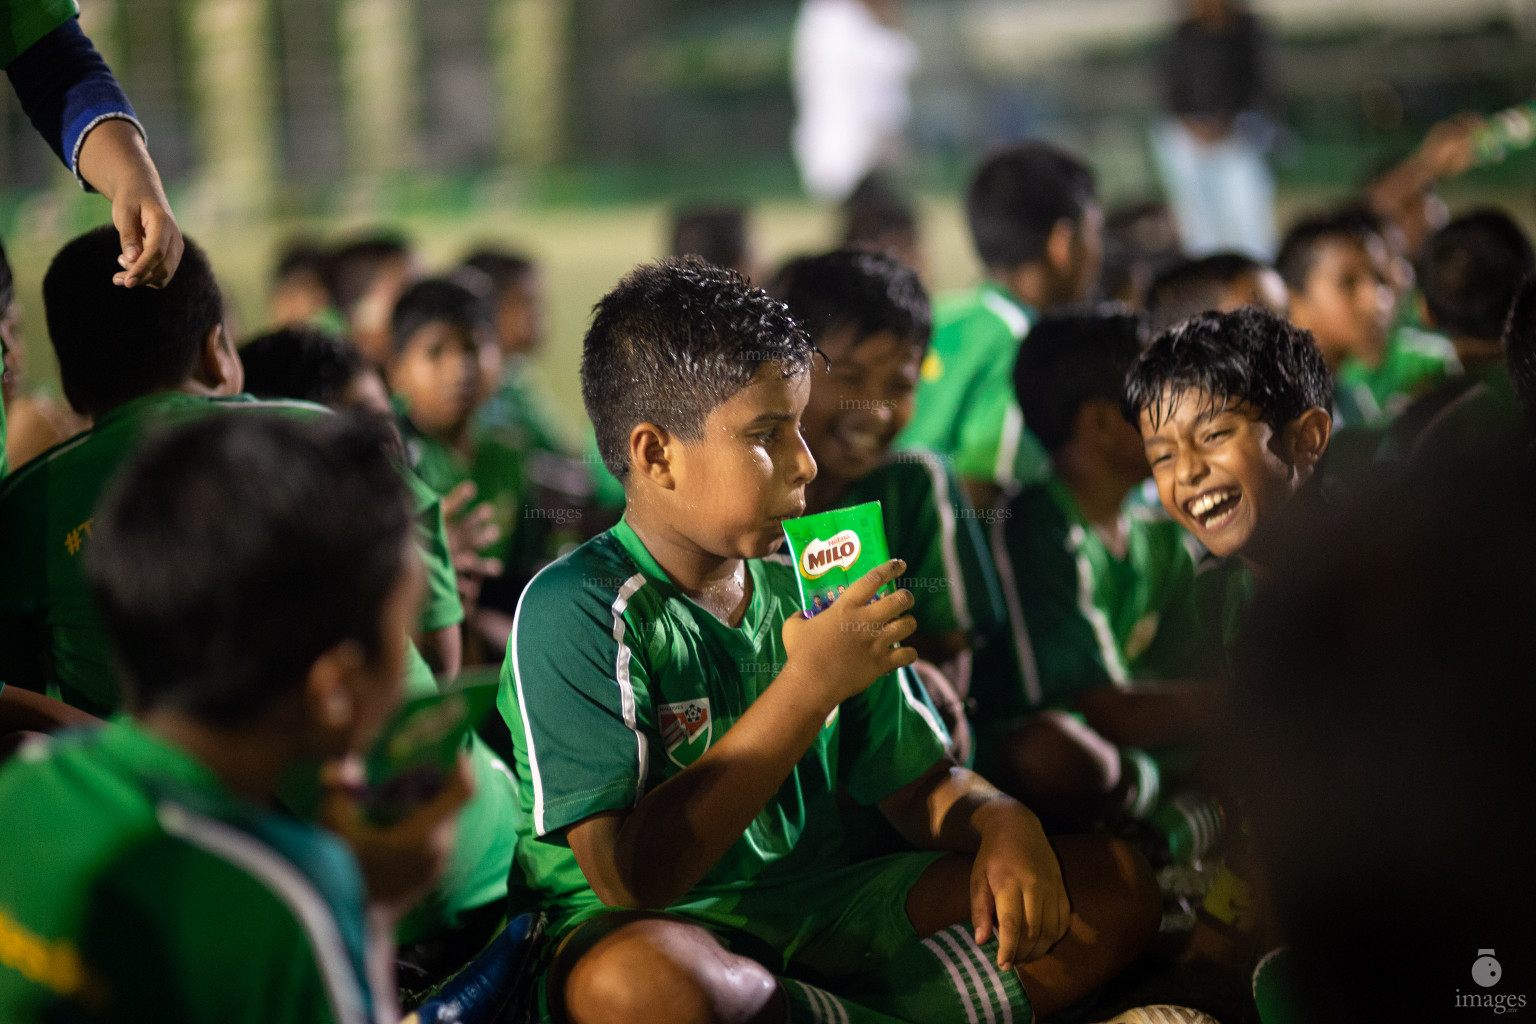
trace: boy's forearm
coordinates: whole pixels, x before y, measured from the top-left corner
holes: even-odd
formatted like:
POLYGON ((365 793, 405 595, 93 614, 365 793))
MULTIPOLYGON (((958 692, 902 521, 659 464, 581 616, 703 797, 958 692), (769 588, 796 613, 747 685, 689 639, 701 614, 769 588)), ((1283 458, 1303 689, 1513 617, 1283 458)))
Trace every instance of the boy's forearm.
POLYGON ((977 850, 990 817, 997 816, 1035 822, 1034 814, 1017 801, 1003 793, 973 771, 945 761, 938 764, 921 778, 879 804, 887 818, 907 840, 920 848, 969 852, 977 850))
POLYGON ((1089 725, 1117 746, 1153 746, 1195 738, 1207 730, 1219 705, 1220 690, 1216 684, 1189 682, 1138 683, 1128 687, 1105 686, 1082 694, 1076 703, 1089 725))
POLYGON ((41 694, 13 686, 0 687, 0 732, 23 730, 49 732, 62 728, 77 728, 104 724, 101 720, 85 712, 41 694))
POLYGON ((615 892, 597 892, 608 904, 657 909, 668 905, 690 891, 735 843, 775 793, 824 726, 832 708, 810 699, 815 689, 799 684, 788 666, 768 688, 700 759, 644 796, 623 821, 614 843, 615 892))

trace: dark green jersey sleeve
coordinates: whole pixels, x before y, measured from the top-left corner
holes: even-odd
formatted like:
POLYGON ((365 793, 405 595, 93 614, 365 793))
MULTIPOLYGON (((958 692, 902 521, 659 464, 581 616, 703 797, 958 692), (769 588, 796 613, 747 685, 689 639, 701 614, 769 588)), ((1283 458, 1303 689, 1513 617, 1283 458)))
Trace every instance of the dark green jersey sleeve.
MULTIPOLYGON (((0 67, 8 67, 16 58, 44 36, 79 13, 74 0, 0 0, 0 56, 0 67)), ((4 432, 0 429, 0 440, 4 432)))
POLYGON ((909 668, 882 676, 870 688, 839 706, 840 724, 838 775, 849 795, 862 804, 874 804, 917 779, 948 754, 949 735, 923 689, 909 668))
POLYGON ((539 574, 527 587, 518 605, 498 702, 514 735, 519 775, 532 781, 532 833, 542 837, 600 812, 629 809, 644 791, 650 738, 637 719, 650 708, 646 639, 633 637, 624 613, 632 597, 647 584, 643 575, 592 576, 576 563, 561 560, 539 574))
POLYGON ((358 965, 342 941, 332 912, 300 875, 271 852, 245 839, 245 855, 260 858, 244 866, 175 838, 160 836, 125 853, 104 872, 93 890, 80 936, 80 955, 88 980, 79 999, 59 1018, 84 1023, 138 1019, 171 1022, 218 1021, 222 1024, 359 1024, 370 1019, 358 965))
POLYGON ((466 617, 457 589, 457 582, 439 495, 412 470, 402 467, 401 472, 410 491, 415 513, 415 530, 418 548, 422 556, 427 578, 427 593, 420 612, 419 628, 424 634, 462 623, 466 617))

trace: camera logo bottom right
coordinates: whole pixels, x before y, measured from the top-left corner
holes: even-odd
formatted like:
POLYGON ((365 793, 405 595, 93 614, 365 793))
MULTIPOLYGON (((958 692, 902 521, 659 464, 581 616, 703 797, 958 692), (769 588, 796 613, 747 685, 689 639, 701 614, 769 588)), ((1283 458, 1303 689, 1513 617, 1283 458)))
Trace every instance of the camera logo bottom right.
MULTIPOLYGON (((1495 1014, 1516 1013, 1527 1005, 1525 994, 1515 994, 1484 992, 1463 992, 1458 988, 1454 1005, 1458 1008, 1492 1009, 1495 1014)), ((1491 989, 1502 980, 1502 968, 1493 949, 1479 949, 1470 971, 1474 982, 1483 989, 1491 989)))

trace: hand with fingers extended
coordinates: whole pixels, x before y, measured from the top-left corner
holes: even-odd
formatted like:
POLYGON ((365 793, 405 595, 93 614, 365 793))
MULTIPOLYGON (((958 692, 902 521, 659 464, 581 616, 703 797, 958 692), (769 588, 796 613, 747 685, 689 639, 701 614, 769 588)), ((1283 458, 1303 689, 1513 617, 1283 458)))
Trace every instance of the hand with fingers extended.
POLYGON ((449 545, 456 571, 462 576, 471 576, 482 579, 499 576, 503 570, 503 564, 499 559, 484 557, 479 552, 501 540, 502 531, 494 519, 495 510, 489 502, 473 503, 478 493, 474 481, 463 481, 442 498, 442 510, 447 528, 449 545))
POLYGON ((785 671, 793 674, 834 706, 866 689, 879 677, 917 660, 916 650, 898 644, 916 630, 916 621, 908 613, 915 601, 910 592, 904 589, 875 599, 880 588, 898 577, 905 570, 906 562, 894 559, 868 572, 839 595, 827 608, 812 618, 795 615, 788 616, 782 631, 787 660, 785 671))
POLYGON ((982 840, 974 860, 970 881, 972 922, 978 944, 988 941, 995 932, 999 941, 997 966, 1006 969, 1043 957, 1067 932, 1072 912, 1058 861, 1033 813, 1017 805, 996 807, 981 826, 982 840))
POLYGON ((362 769, 356 758, 327 764, 321 772, 325 795, 321 822, 341 837, 354 852, 374 906, 399 921, 436 884, 445 869, 453 849, 458 813, 473 794, 473 770, 467 755, 460 755, 455 772, 450 774, 442 790, 400 821, 385 825, 371 823, 357 797, 362 769))

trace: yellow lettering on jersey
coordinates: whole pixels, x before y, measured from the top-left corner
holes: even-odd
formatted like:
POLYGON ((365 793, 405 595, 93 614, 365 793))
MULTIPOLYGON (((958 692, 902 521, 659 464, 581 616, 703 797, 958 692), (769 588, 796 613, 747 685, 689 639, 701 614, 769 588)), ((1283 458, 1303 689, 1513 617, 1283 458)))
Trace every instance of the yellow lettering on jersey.
POLYGON ((85 539, 90 538, 93 519, 89 519, 69 532, 65 539, 66 549, 71 556, 77 555, 83 545, 85 539))
POLYGON ((103 992, 99 983, 88 977, 77 951, 69 941, 51 942, 31 932, 0 910, 0 965, 16 970, 30 981, 47 988, 56 994, 92 1003, 101 1003, 103 992))

